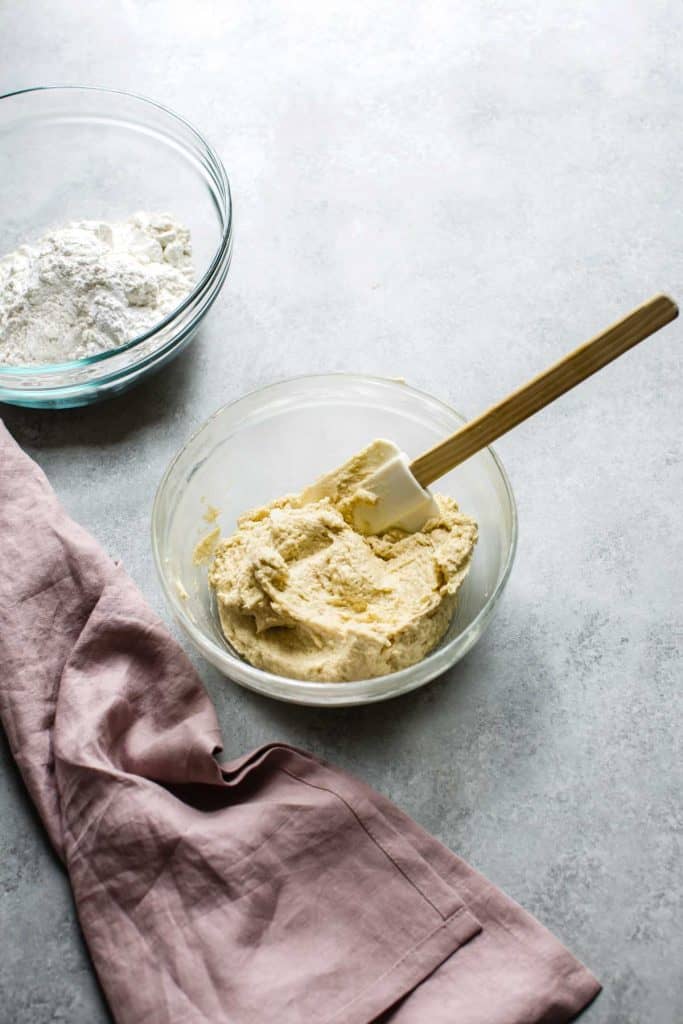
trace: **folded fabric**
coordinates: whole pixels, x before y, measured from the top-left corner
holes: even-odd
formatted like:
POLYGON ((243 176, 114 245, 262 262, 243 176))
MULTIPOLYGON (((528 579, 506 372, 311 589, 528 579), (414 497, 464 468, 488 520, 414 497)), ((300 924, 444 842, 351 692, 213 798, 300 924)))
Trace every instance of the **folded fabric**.
POLYGON ((360 1024, 378 1020, 399 1024, 546 1024, 570 1021, 600 990, 596 980, 538 922, 368 786, 300 751, 276 743, 221 766, 216 759, 221 743, 215 711, 193 667, 124 572, 64 512, 39 468, 19 449, 0 422, 0 713, 14 756, 51 839, 68 872, 82 929, 115 1019, 122 1024, 360 1024))

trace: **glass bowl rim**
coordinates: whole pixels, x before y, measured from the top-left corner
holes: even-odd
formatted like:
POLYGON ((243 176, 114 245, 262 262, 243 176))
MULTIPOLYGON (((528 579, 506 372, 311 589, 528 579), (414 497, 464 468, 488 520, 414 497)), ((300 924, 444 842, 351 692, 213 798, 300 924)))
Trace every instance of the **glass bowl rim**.
POLYGON ((222 161, 217 152, 202 133, 187 119, 162 103, 137 93, 125 90, 74 84, 58 84, 27 87, 0 94, 0 102, 27 94, 49 92, 71 92, 94 93, 130 99, 158 110, 180 124, 189 131, 205 150, 212 170, 217 176, 218 182, 224 191, 224 203, 218 207, 221 219, 221 236, 217 247, 204 273, 185 297, 173 310, 147 330, 119 346, 93 355, 60 363, 0 364, 0 380, 6 380, 9 387, 13 378, 18 377, 23 379, 61 373, 86 368, 133 350, 171 325, 204 293, 214 278, 231 247, 233 220, 233 204, 228 176, 222 161))
POLYGON ((464 657, 478 639, 493 613, 509 579, 518 544, 518 509, 508 474, 492 446, 486 447, 502 480, 511 515, 510 539, 503 566, 495 585, 479 612, 463 631, 416 663, 398 671, 364 679, 341 682, 317 682, 287 677, 256 667, 218 644, 193 622, 185 612, 164 571, 157 526, 163 492, 176 465, 186 451, 214 419, 241 402, 286 386, 308 381, 343 380, 350 382, 396 385, 456 416, 464 423, 466 418, 446 402, 420 388, 377 375, 356 374, 341 371, 321 374, 299 374, 248 391, 217 409, 196 429, 171 459, 156 489, 151 516, 151 535, 154 563, 166 602, 182 628, 199 652, 233 682, 262 694, 285 702, 322 706, 346 706, 384 700, 422 686, 464 657), (452 646, 464 640, 463 646, 454 662, 448 659, 452 646), (233 663, 239 667, 239 676, 234 676, 228 671, 233 663))

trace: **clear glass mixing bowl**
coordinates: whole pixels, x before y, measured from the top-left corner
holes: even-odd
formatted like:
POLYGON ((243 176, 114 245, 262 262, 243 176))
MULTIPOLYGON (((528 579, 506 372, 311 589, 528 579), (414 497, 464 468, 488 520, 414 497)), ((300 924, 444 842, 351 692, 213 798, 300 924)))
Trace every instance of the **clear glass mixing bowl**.
POLYGON ((178 354, 193 336, 224 283, 230 263, 232 244, 232 210, 228 179, 220 159, 206 141, 187 121, 152 101, 126 93, 79 87, 27 89, 0 97, 0 177, 2 196, 0 220, 0 256, 38 238, 48 229, 79 219, 120 220, 139 210, 169 212, 191 229, 197 285, 175 310, 151 330, 114 350, 63 364, 15 366, 0 364, 0 401, 35 407, 60 407, 86 404, 122 391, 178 354))
POLYGON ((269 386, 220 409, 195 434, 172 461, 159 485, 152 512, 152 537, 154 557, 165 595, 174 615, 198 650, 221 671, 239 684, 281 700, 310 705, 352 705, 377 701, 418 688, 450 667, 470 650, 487 626, 510 573, 516 547, 517 515, 511 487, 502 465, 491 449, 482 451, 439 481, 436 490, 454 496, 463 510, 477 519, 481 531, 470 573, 462 589, 456 613, 441 644, 424 660, 403 670, 377 678, 341 683, 305 682, 272 674, 247 664, 224 639, 207 579, 207 565, 194 565, 193 552, 198 541, 217 525, 226 536, 244 511, 285 493, 297 491, 377 437, 389 437, 409 454, 416 455, 463 424, 463 418, 443 402, 402 383, 370 377, 334 374, 299 378, 269 386), (213 524, 209 505, 221 511, 213 524))

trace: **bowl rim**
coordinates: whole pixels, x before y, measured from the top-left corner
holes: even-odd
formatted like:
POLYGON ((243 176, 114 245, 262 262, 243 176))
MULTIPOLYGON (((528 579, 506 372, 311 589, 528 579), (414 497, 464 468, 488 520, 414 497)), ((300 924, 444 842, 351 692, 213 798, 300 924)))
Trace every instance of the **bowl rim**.
POLYGON ((154 563, 166 602, 183 630, 201 654, 233 682, 272 698, 291 703, 319 706, 345 706, 371 703, 391 698, 422 686, 455 664, 470 650, 490 620, 508 581, 517 549, 518 535, 518 510, 508 475, 498 455, 491 446, 487 447, 503 483, 511 514, 510 540, 504 563, 495 585, 482 608, 468 626, 445 645, 437 648, 420 661, 395 672, 365 679, 342 682, 316 682, 286 677, 254 666, 211 639, 186 614, 179 596, 173 589, 164 571, 157 528, 162 494, 176 465, 185 452, 214 419, 239 403, 282 387, 308 381, 341 380, 399 386, 453 414, 464 423, 466 418, 446 402, 420 388, 385 377, 336 371, 322 374, 300 374, 253 389, 219 407, 196 429, 171 459, 156 489, 151 512, 151 535, 154 563), (448 661, 449 648, 457 641, 462 641, 461 649, 455 661, 448 661), (231 662, 238 666, 237 674, 230 673, 231 662))
POLYGON ((233 225, 233 202, 228 176, 220 156, 208 140, 190 121, 167 106, 144 95, 125 90, 73 84, 31 86, 0 94, 0 102, 28 94, 48 92, 70 92, 91 93, 124 97, 159 110, 188 130, 206 151, 212 172, 216 175, 216 183, 224 192, 223 204, 219 208, 221 219, 221 236, 217 247, 205 271, 180 303, 164 317, 144 332, 117 347, 85 357, 60 363, 0 364, 0 380, 6 380, 9 387, 13 378, 43 377, 47 374, 55 374, 87 368, 134 349, 152 338, 175 321, 207 290, 231 248, 233 225))

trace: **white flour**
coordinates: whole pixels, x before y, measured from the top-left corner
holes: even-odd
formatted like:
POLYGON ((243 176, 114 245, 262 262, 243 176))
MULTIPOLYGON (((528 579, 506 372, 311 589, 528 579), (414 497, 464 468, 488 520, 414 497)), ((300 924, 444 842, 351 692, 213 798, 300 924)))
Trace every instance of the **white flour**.
POLYGON ((192 288, 195 280, 192 262, 190 232, 168 215, 140 212, 123 222, 79 221, 51 231, 34 243, 25 245, 0 259, 0 364, 56 363, 80 358, 118 347, 155 325, 176 307, 192 288))

